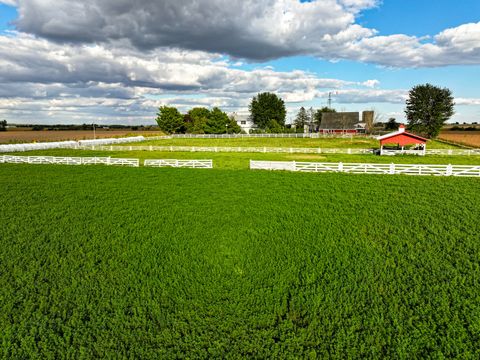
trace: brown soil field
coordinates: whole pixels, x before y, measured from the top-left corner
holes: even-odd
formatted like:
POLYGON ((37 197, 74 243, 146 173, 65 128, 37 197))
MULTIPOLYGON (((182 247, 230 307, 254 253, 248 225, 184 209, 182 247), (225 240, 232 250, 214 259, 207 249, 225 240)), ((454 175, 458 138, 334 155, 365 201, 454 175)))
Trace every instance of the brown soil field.
MULTIPOLYGON (((39 142, 75 140, 93 139, 93 130, 71 130, 61 131, 63 130, 55 131, 51 130, 33 131, 24 131, 11 130, 3 132, 0 132, 0 143, 18 143, 39 142)), ((102 129, 96 131, 96 138, 105 138, 129 136, 141 136, 139 135, 149 136, 162 135, 163 133, 159 131, 143 131, 121 130, 100 130, 102 129)))
POLYGON ((439 139, 444 140, 455 143, 469 146, 474 147, 480 147, 480 131, 442 131, 439 136, 439 139))

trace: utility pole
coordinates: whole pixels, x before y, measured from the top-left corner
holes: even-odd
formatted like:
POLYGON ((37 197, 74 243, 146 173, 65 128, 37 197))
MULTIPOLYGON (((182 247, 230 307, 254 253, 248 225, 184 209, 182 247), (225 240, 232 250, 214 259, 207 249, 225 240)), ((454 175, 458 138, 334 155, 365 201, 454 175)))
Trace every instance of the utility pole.
POLYGON ((93 138, 96 139, 95 125, 93 122, 92 126, 93 124, 93 138))
POLYGON ((332 93, 330 91, 328 94, 328 108, 331 109, 332 98, 331 97, 332 93))

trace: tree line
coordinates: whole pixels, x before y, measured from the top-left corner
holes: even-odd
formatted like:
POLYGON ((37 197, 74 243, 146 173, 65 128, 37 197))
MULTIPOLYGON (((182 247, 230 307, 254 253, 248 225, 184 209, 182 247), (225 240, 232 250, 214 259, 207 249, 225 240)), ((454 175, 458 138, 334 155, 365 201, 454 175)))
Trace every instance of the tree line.
MULTIPOLYGON (((408 121, 407 129, 430 138, 436 137, 445 123, 454 113, 454 103, 451 91, 446 88, 441 88, 428 84, 415 86, 411 89, 406 104, 405 114, 408 121)), ((327 107, 315 110, 313 108, 307 109, 301 107, 294 121, 294 127, 286 124, 286 110, 284 101, 274 93, 265 92, 253 97, 249 105, 250 118, 257 128, 256 132, 286 133, 295 131, 303 132, 306 125, 312 128, 319 127, 321 123, 323 113, 334 112, 337 110, 327 107)), ((235 133, 240 133, 242 130, 233 117, 229 116, 216 106, 211 110, 201 107, 194 108, 182 115, 175 107, 161 106, 156 119, 160 129, 168 133, 216 134, 235 133)), ((395 130, 399 124, 391 117, 384 128, 388 130, 395 130)))
MULTIPOLYGON (((159 108, 156 120, 160 129, 168 133, 216 134, 235 133, 239 133, 243 131, 237 123, 234 117, 230 117, 218 107, 214 107, 212 110, 202 107, 196 107, 190 110, 185 114, 180 113, 177 108, 170 106, 163 106, 159 108)), ((265 92, 253 97, 249 105, 250 119, 255 125, 257 129, 252 132, 283 133, 287 133, 297 131, 304 132, 304 125, 311 124, 320 124, 322 113, 327 112, 335 112, 335 110, 325 107, 321 109, 315 110, 311 107, 308 111, 302 107, 294 123, 294 127, 286 123, 286 109, 284 101, 274 93, 265 92)))
POLYGON ((156 120, 160 129, 168 133, 181 133, 204 134, 213 134, 240 133, 241 129, 233 117, 228 117, 228 115, 217 107, 215 107, 211 110, 203 107, 197 107, 190 110, 185 114, 181 114, 176 107, 163 106, 159 108, 156 120))

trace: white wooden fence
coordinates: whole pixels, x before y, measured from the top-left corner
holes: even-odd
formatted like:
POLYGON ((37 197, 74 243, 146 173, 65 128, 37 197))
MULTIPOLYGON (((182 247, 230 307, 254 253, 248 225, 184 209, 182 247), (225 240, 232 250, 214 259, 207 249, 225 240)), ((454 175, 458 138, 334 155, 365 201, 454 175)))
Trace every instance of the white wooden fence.
POLYGON ((269 147, 215 147, 193 146, 115 146, 87 146, 75 147, 78 149, 108 151, 150 151, 173 152, 237 152, 260 153, 293 153, 326 154, 369 154, 374 153, 372 149, 340 148, 291 148, 269 147))
POLYGON ((178 138, 188 138, 211 139, 220 139, 243 138, 333 138, 350 138, 354 137, 375 138, 376 135, 370 134, 355 133, 326 131, 321 133, 291 133, 271 134, 267 133, 255 134, 175 134, 160 136, 147 137, 147 140, 156 140, 178 138))
POLYGON ((2 155, 0 158, 0 163, 9 163, 44 164, 53 164, 76 165, 92 165, 96 164, 129 166, 134 167, 139 167, 139 159, 114 158, 108 157, 64 157, 42 156, 20 156, 2 155))
POLYGON ((86 140, 74 141, 47 142, 35 143, 13 144, 0 144, 0 153, 13 152, 20 152, 38 150, 44 150, 60 148, 78 148, 79 146, 96 145, 118 144, 123 143, 139 142, 147 140, 142 136, 136 136, 138 137, 114 138, 107 138, 86 140))
POLYGON ((198 168, 209 169, 213 168, 213 164, 212 160, 188 160, 166 159, 146 159, 144 162, 144 166, 153 167, 165 167, 188 168, 198 168))
POLYGON ((327 163, 305 162, 299 162, 293 161, 289 162, 277 161, 258 161, 250 160, 250 169, 273 170, 284 170, 304 172, 337 172, 363 174, 386 174, 393 175, 397 174, 416 175, 454 176, 459 176, 480 177, 480 165, 456 165, 416 164, 393 164, 347 163, 327 163))
MULTIPOLYGON (((104 157, 64 157, 42 156, 22 156, 0 155, 0 163, 31 164, 53 164, 76 165, 93 165, 97 164, 110 165, 118 165, 135 167, 139 167, 140 163, 139 159, 118 158, 104 157)), ((188 160, 166 159, 148 159, 144 161, 144 166, 151 167, 169 167, 192 168, 200 168, 209 169, 213 168, 213 164, 212 160, 188 160)))
MULTIPOLYGON (((227 152, 250 153, 292 153, 315 154, 371 154, 375 153, 376 149, 356 148, 301 148, 263 147, 224 147, 218 146, 214 147, 200 146, 154 146, 156 145, 138 146, 131 145, 117 146, 112 145, 108 146, 76 146, 72 148, 77 149, 107 151, 149 151, 172 152, 227 152)), ((480 155, 480 149, 430 149, 426 151, 426 155, 467 155, 469 156, 480 155)), ((410 153, 418 155, 417 151, 410 153)), ((411 154, 407 151, 405 151, 405 154, 411 154)))

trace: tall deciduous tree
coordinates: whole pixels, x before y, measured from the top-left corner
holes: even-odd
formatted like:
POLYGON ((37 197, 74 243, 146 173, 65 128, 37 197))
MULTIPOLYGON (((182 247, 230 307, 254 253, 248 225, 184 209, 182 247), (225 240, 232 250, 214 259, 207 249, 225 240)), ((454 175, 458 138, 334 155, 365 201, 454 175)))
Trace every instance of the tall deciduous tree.
POLYGON ((285 126, 286 111, 284 101, 275 94, 267 92, 257 94, 252 100, 249 106, 249 108, 253 122, 261 129, 266 129, 271 124, 275 123, 283 127, 285 126))
POLYGON ((182 114, 174 107, 163 106, 159 108, 156 120, 160 129, 168 133, 174 133, 179 131, 182 127, 184 123, 182 114))
POLYGON ((5 120, 1 121, 0 122, 0 131, 6 131, 7 127, 7 121, 5 120))
POLYGON ((454 114, 454 100, 450 89, 437 87, 427 83, 424 85, 419 85, 412 88, 409 93, 409 97, 406 102, 406 106, 405 113, 408 120, 408 126, 411 130, 422 134, 428 137, 433 138, 437 136, 445 122, 454 114))

